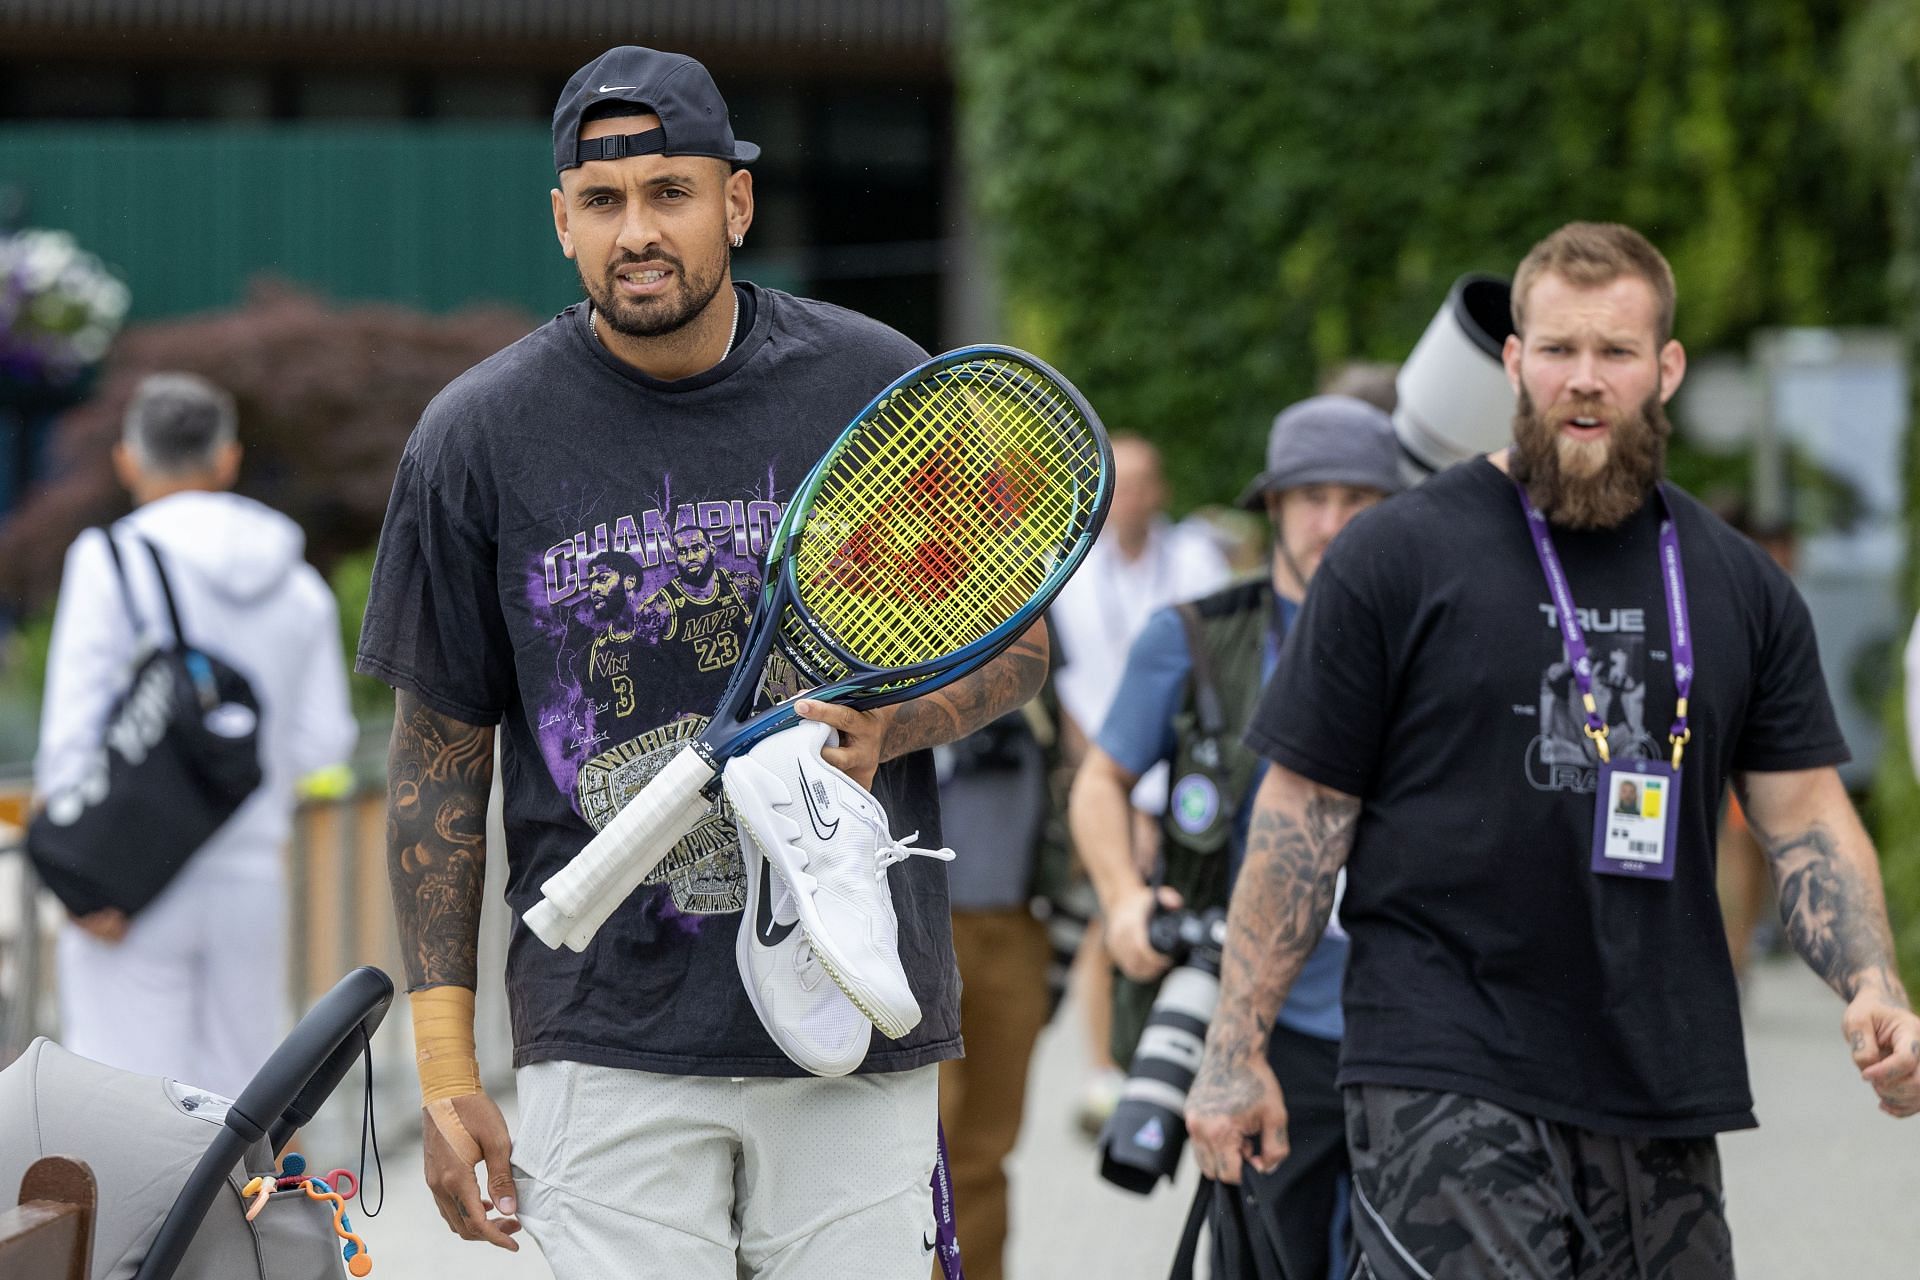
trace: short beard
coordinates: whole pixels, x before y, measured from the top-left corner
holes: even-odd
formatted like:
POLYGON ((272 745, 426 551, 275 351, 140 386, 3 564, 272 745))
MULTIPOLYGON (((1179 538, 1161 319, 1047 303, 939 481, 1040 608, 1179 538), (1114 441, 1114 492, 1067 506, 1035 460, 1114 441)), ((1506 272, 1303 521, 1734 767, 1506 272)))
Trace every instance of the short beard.
POLYGON ((1665 450, 1672 430, 1657 388, 1636 412, 1612 423, 1605 439, 1583 443, 1565 438, 1556 425, 1562 416, 1557 405, 1552 420, 1542 417, 1523 387, 1514 418, 1510 474, 1525 487, 1533 505, 1555 525, 1574 530, 1615 528, 1640 508, 1664 474, 1665 450))
POLYGON ((626 336, 644 339, 658 338, 681 330, 704 311, 717 295, 730 267, 730 250, 724 243, 719 267, 707 278, 691 277, 682 261, 659 251, 644 258, 624 256, 608 264, 604 279, 596 283, 580 271, 581 284, 602 323, 626 336), (675 288, 667 297, 642 303, 620 298, 614 280, 619 268, 647 262, 660 262, 674 269, 675 288))

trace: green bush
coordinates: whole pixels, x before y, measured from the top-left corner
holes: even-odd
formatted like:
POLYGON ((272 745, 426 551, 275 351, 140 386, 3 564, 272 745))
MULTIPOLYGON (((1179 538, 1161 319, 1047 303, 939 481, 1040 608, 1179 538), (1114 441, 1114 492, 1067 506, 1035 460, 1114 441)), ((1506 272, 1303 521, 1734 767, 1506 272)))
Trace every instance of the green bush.
POLYGON ((1139 0, 964 0, 956 23, 963 148, 984 222, 997 242, 1010 338, 1059 362, 1114 428, 1136 429, 1163 444, 1182 503, 1227 499, 1256 467, 1266 422, 1332 364, 1351 357, 1402 359, 1461 272, 1509 272, 1536 238, 1571 218, 1623 219, 1643 229, 1669 254, 1680 280, 1679 334, 1696 351, 1736 342, 1757 324, 1879 322, 1886 317, 1884 198, 1842 149, 1832 100, 1843 27, 1861 4, 1844 0, 1567 1, 1550 9, 1408 0, 1216 0, 1172 6, 1139 0))
POLYGON ((394 691, 384 682, 352 671, 361 626, 370 590, 375 548, 368 548, 340 559, 330 576, 330 583, 338 605, 342 639, 342 649, 349 671, 349 694, 354 715, 363 725, 392 719, 394 691))
POLYGON ((26 775, 37 748, 37 735, 52 628, 51 610, 29 619, 0 637, 0 775, 26 775))
MULTIPOLYGON (((1856 152, 1879 177, 1890 196, 1895 244, 1889 273, 1896 312, 1906 338, 1911 402, 1905 466, 1907 505, 1907 574, 1904 602, 1910 614, 1920 601, 1920 446, 1915 445, 1914 426, 1920 426, 1920 382, 1910 371, 1920 371, 1920 9, 1909 0, 1878 0, 1860 18, 1850 38, 1842 103, 1856 152)), ((1889 747, 1879 762, 1869 813, 1880 854, 1902 968, 1909 990, 1920 994, 1920 793, 1905 739, 1904 680, 1897 680, 1883 709, 1889 747)))

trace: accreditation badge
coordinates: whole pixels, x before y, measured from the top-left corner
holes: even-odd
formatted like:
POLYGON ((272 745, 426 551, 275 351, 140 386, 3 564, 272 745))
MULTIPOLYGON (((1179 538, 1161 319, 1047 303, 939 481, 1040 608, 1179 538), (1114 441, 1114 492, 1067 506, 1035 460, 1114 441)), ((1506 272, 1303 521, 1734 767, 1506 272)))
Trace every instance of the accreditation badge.
POLYGON ((1674 876, 1680 778, 1677 770, 1664 761, 1649 759, 1607 762, 1599 768, 1591 868, 1596 873, 1647 879, 1671 880, 1674 876))

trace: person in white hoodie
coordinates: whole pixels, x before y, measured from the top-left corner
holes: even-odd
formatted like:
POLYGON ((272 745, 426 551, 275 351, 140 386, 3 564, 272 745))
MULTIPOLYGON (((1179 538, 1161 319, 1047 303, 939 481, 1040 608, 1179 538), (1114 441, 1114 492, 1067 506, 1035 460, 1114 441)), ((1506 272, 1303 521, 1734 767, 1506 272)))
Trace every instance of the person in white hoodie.
POLYGON ((234 402, 224 391, 193 375, 169 373, 143 379, 128 410, 113 462, 137 509, 112 527, 138 616, 130 620, 101 531, 89 529, 68 549, 53 628, 35 778, 40 796, 58 790, 86 765, 143 639, 165 641, 168 624, 144 538, 161 552, 188 640, 225 660, 248 679, 260 704, 263 783, 148 907, 132 919, 111 908, 68 922, 58 942, 59 1000, 63 1043, 81 1056, 236 1096, 270 1053, 285 1029, 287 896, 281 852, 290 832, 296 779, 347 759, 358 735, 350 712, 335 600, 323 579, 304 559, 304 535, 292 519, 231 491, 241 460, 234 402))

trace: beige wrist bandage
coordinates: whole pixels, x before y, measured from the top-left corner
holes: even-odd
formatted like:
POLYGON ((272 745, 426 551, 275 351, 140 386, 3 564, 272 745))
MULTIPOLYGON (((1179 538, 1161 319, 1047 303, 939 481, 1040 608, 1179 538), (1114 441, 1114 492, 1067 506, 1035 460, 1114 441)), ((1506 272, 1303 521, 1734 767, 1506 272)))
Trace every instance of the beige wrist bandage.
POLYGON ((459 1118, 452 1100, 457 1097, 482 1092, 473 1031, 475 996, 473 989, 445 984, 409 993, 416 1049, 416 1065, 426 1112, 457 1155, 470 1164, 479 1160, 479 1147, 459 1118))

